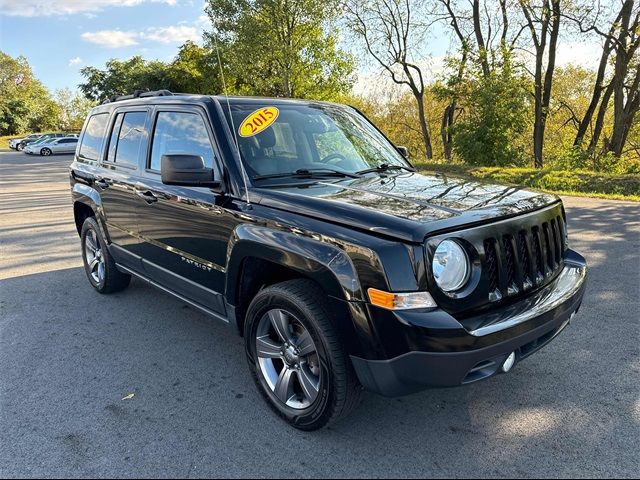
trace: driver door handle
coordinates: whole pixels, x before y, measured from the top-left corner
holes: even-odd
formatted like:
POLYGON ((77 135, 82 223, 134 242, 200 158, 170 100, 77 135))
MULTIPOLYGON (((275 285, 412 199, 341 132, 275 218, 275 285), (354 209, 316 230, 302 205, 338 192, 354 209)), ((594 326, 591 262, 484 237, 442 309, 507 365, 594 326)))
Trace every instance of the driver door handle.
POLYGON ((154 203, 158 201, 158 198, 149 190, 140 190, 136 189, 136 195, 143 199, 144 200, 149 204, 154 203))

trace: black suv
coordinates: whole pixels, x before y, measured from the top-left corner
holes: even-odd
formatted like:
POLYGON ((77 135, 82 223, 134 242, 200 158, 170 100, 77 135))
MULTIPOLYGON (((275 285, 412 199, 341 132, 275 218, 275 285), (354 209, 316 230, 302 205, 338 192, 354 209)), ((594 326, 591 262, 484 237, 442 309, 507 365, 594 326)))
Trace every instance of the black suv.
POLYGON ((184 95, 161 91, 116 98, 90 111, 70 170, 74 212, 88 280, 100 294, 125 289, 133 275, 226 323, 244 336, 248 363, 259 390, 273 409, 295 427, 312 431, 347 413, 356 405, 362 389, 388 396, 404 395, 427 387, 469 384, 506 371, 553 339, 565 328, 581 304, 587 272, 584 258, 568 247, 565 211, 558 197, 513 187, 497 186, 432 174, 418 174, 407 160, 405 148, 395 146, 359 112, 348 106, 312 101, 184 95))

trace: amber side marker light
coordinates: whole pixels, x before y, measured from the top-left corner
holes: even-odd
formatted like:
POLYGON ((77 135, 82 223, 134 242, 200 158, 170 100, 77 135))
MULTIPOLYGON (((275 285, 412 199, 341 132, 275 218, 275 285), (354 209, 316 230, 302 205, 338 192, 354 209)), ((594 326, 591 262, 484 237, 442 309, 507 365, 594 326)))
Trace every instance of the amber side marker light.
POLYGON ((437 306, 431 295, 427 292, 419 292, 397 293, 388 292, 369 287, 368 294, 371 304, 390 310, 406 310, 411 309, 434 308, 437 306))

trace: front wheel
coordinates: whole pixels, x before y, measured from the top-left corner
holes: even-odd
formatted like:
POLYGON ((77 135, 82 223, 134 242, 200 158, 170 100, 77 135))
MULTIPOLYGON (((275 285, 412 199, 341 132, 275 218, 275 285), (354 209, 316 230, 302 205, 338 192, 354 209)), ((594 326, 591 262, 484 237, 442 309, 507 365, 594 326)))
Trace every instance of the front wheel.
POLYGON ((102 235, 99 227, 94 217, 88 217, 83 224, 81 232, 81 242, 85 272, 92 286, 100 293, 112 293, 122 290, 128 286, 131 280, 131 276, 118 271, 114 261, 109 252, 105 241, 102 235))
POLYGON ((296 428, 304 430, 316 430, 341 417, 345 416, 358 404, 362 388, 359 383, 333 322, 332 316, 326 308, 326 295, 314 282, 307 280, 292 280, 265 288, 256 295, 248 309, 245 325, 245 345, 249 366, 255 381, 263 396, 275 412, 296 428))
POLYGON ((17 151, 23 151, 25 147, 26 146, 22 143, 19 143, 16 148, 17 151))
POLYGON ((51 149, 47 148, 42 148, 40 152, 41 156, 50 156, 52 153, 51 149))

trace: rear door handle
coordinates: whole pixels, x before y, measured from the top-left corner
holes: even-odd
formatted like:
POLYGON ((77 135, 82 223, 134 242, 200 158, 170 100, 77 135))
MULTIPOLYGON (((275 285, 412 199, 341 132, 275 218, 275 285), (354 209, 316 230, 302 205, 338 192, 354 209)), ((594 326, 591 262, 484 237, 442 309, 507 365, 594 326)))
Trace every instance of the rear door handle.
POLYGON ((136 195, 143 199, 149 204, 154 203, 158 201, 158 199, 151 191, 147 190, 136 190, 136 195))
POLYGON ((103 178, 97 178, 94 182, 94 184, 103 190, 109 187, 109 183, 103 178))

